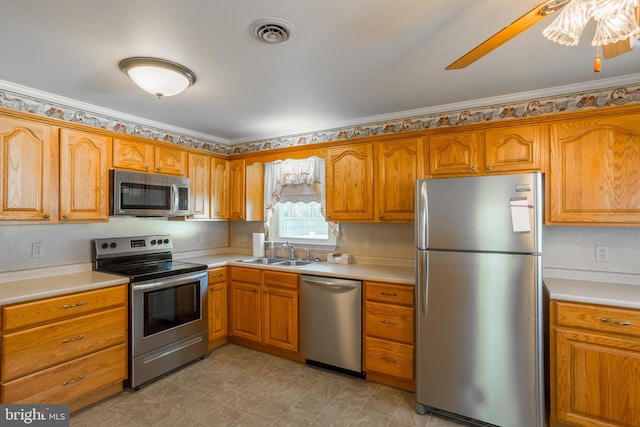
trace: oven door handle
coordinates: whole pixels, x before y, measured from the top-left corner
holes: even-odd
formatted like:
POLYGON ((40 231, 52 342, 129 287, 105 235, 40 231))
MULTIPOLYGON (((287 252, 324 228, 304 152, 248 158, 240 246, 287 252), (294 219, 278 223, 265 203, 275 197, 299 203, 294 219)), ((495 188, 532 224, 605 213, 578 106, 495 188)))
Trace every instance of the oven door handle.
POLYGON ((133 291, 143 291, 159 289, 167 288, 175 286, 178 284, 195 280, 199 280, 207 276, 207 272, 202 272, 193 275, 187 276, 181 276, 177 278, 172 278, 155 282, 133 285, 133 291))

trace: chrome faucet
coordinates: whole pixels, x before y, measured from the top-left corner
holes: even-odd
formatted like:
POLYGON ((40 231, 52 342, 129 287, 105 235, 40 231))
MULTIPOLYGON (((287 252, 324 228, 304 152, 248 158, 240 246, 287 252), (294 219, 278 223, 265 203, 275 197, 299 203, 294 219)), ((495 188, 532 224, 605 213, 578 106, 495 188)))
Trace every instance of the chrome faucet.
POLYGON ((291 259, 295 259, 295 248, 287 241, 283 244, 283 248, 285 248, 289 249, 290 253, 290 257, 291 259))

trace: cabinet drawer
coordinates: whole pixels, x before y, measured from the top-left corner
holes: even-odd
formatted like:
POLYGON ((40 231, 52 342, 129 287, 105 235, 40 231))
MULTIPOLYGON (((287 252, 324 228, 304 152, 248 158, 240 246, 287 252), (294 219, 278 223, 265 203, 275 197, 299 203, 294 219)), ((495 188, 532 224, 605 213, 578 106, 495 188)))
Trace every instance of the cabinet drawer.
POLYGON ((217 283, 226 282, 228 277, 227 272, 227 267, 222 267, 218 268, 213 268, 208 270, 208 283, 210 284, 217 283))
POLYGON ((372 371, 397 377, 412 380, 414 379, 414 346, 366 337, 365 340, 365 371, 372 371))
POLYGON ((249 283, 260 284, 261 273, 259 269, 255 269, 239 267, 231 267, 231 279, 234 281, 239 281, 249 283))
POLYGON ((397 285, 385 283, 371 282, 367 281, 365 284, 365 298, 369 301, 375 301, 393 304, 406 305, 414 306, 414 286, 404 285, 397 285))
POLYGON ((3 330, 7 330, 35 325, 40 323, 60 320, 74 316, 91 312, 97 310, 126 304, 126 285, 73 294, 5 307, 2 310, 2 324, 3 330))
POLYGON ((555 321, 556 325, 574 327, 640 337, 640 310, 610 307, 595 305, 564 302, 554 302, 556 307, 555 314, 555 321))
POLYGON ((13 333, 6 334, 2 337, 1 380, 6 381, 95 351, 106 347, 126 342, 127 316, 125 306, 114 309, 87 315, 72 319, 44 325, 13 333))
POLYGON ((365 307, 365 330, 367 336, 374 336, 380 338, 403 342, 407 344, 414 344, 414 309, 411 307, 399 306, 370 302, 366 302, 365 307))
POLYGON ((286 288, 293 289, 298 289, 299 279, 298 274, 292 273, 288 273, 273 271, 263 271, 263 282, 265 286, 269 286, 286 288))
POLYGON ((1 403, 6 404, 20 403, 39 404, 55 404, 68 403, 93 391, 126 379, 126 345, 121 344, 50 368, 0 385, 1 403))

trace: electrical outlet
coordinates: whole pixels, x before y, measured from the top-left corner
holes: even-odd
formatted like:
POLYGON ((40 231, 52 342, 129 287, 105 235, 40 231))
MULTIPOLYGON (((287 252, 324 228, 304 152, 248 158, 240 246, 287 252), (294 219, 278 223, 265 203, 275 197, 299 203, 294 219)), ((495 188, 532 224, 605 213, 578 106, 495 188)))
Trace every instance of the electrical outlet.
POLYGON ((200 233, 199 236, 199 241, 201 244, 205 243, 205 233, 200 233))
POLYGON ((596 246, 595 249, 595 260, 598 262, 608 262, 609 260, 609 252, 608 247, 604 246, 596 246))
POLYGON ((32 258, 37 258, 44 257, 44 243, 32 243, 32 258))
POLYGON ((341 248, 346 248, 347 246, 347 240, 346 236, 341 236, 339 245, 341 248))
POLYGON ((248 242, 249 238, 248 233, 246 232, 242 234, 242 241, 244 242, 248 242))
POLYGON ((367 249, 371 249, 373 245, 373 242, 371 237, 369 237, 365 239, 365 248, 367 249))

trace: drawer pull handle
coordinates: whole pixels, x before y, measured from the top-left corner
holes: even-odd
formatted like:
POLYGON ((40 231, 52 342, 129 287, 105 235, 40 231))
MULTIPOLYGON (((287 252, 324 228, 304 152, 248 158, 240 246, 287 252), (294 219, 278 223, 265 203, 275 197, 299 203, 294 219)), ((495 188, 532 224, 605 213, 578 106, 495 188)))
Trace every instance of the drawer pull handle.
POLYGON ((81 302, 74 304, 69 305, 67 304, 62 307, 65 309, 66 309, 83 306, 86 305, 86 302, 82 301, 81 302))
POLYGON ((389 292, 381 291, 381 295, 386 296, 394 297, 397 296, 397 293, 393 292, 389 292))
POLYGON ((74 338, 68 339, 63 340, 62 343, 64 344, 76 341, 82 340, 84 337, 84 335, 80 335, 74 338))
POLYGON ((384 362, 385 361, 392 363, 397 363, 398 361, 396 359, 387 357, 383 355, 382 354, 381 358, 384 362))
POLYGON ((72 380, 66 381, 62 384, 63 387, 69 385, 79 382, 85 379, 85 377, 81 375, 81 376, 78 377, 72 380))
POLYGON ((607 318, 600 318, 600 321, 606 323, 615 325, 626 326, 632 325, 632 323, 628 321, 617 321, 607 318))
POLYGON ((381 320, 380 321, 380 322, 387 325, 396 326, 397 324, 397 322, 388 321, 388 320, 383 319, 381 320))
POLYGON ((225 275, 221 273, 219 274, 213 274, 212 277, 215 278, 222 277, 225 275))

